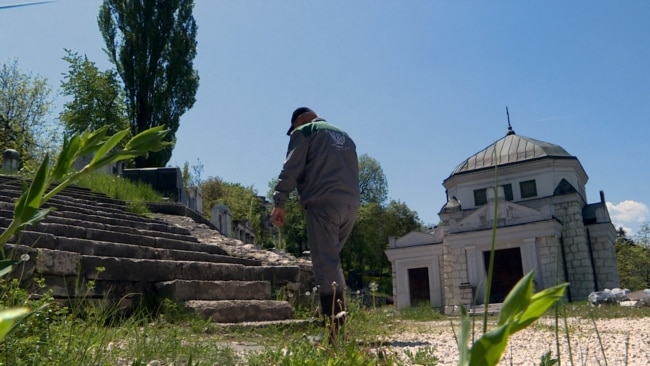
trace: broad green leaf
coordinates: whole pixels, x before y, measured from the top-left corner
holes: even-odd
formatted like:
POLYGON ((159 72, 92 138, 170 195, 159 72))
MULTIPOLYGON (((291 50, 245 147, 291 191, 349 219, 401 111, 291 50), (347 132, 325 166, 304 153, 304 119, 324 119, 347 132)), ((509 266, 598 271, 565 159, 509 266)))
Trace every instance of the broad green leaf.
POLYGON ((13 269, 19 262, 15 260, 10 260, 6 259, 4 260, 0 260, 0 277, 2 277, 6 275, 12 271, 13 269))
POLYGON ((103 143, 101 147, 98 149, 89 165, 97 164, 97 161, 104 157, 107 153, 111 151, 129 132, 129 130, 123 130, 110 137, 107 141, 103 143))
POLYGON ((0 340, 3 340, 7 334, 12 328, 15 321, 29 313, 29 308, 13 308, 1 311, 0 312, 0 340))
POLYGON ((46 155, 34 178, 33 179, 29 189, 26 204, 31 207, 40 207, 41 199, 49 184, 48 175, 49 177, 49 154, 46 155))
POLYGON ((533 292, 533 285, 534 271, 532 271, 520 279, 516 285, 511 290, 504 301, 500 313, 497 325, 501 325, 505 324, 515 317, 527 307, 533 292))
POLYGON ((105 126, 93 132, 86 131, 81 137, 80 140, 80 146, 74 158, 95 152, 101 145, 105 141, 106 137, 105 137, 108 130, 109 126, 105 126))
POLYGON ((121 161, 126 160, 137 157, 143 155, 142 153, 132 152, 134 153, 128 152, 130 151, 119 150, 101 158, 93 164, 93 170, 96 168, 121 161))
POLYGON ((52 171, 51 176, 54 181, 59 179, 69 172, 75 159, 75 156, 79 148, 80 143, 80 139, 78 135, 74 135, 68 141, 67 136, 64 140, 63 146, 52 171))
POLYGON ((55 207, 47 207, 49 208, 37 210, 36 214, 31 215, 31 218, 21 223, 22 224, 18 227, 21 229, 27 226, 31 225, 35 225, 39 223, 45 219, 49 213, 55 210, 55 207))
POLYGON ((35 214, 36 210, 41 204, 41 199, 49 183, 48 178, 49 156, 47 153, 44 159, 29 187, 27 191, 23 193, 17 202, 14 211, 14 217, 20 224, 30 219, 35 214))
POLYGON ((492 366, 497 365, 503 354, 507 346, 509 334, 509 325, 505 324, 483 334, 474 344, 470 352, 470 365, 475 366, 492 366))
POLYGON ((532 296, 529 306, 526 308, 524 312, 511 327, 511 333, 514 333, 524 329, 540 317, 558 301, 563 297, 568 283, 563 284, 552 287, 539 292, 532 296))
POLYGON ((131 150, 139 152, 152 151, 159 151, 169 144, 162 141, 169 131, 170 130, 163 130, 164 126, 162 126, 157 126, 139 133, 130 140, 125 147, 124 150, 131 150))

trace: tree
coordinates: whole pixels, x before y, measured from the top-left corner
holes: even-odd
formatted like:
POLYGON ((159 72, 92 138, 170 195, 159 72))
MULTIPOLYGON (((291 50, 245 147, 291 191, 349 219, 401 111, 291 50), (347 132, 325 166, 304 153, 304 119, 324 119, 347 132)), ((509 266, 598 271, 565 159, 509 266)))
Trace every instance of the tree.
POLYGON ((153 167, 164 166, 171 158, 180 117, 193 106, 199 82, 198 72, 193 68, 193 61, 196 55, 196 38, 197 26, 192 14, 194 4, 193 0, 104 0, 100 8, 98 24, 107 47, 106 51, 111 61, 116 67, 125 91, 127 111, 132 134, 135 134, 152 126, 163 125, 171 131, 167 138, 172 144, 165 150, 135 159, 135 167, 153 167))
MULTIPOLYGON (((278 237, 274 239, 277 247, 284 248, 287 252, 292 254, 297 257, 301 256, 303 252, 308 249, 306 214, 299 201, 298 191, 294 189, 289 195, 285 205, 285 224, 281 227, 277 229, 278 237)), ((276 178, 271 180, 268 184, 269 191, 267 193, 267 199, 272 202, 273 198, 274 189, 279 179, 276 178)))
POLYGON ((89 61, 86 56, 81 56, 66 49, 66 54, 63 58, 69 65, 68 72, 61 83, 62 94, 73 98, 64 105, 64 109, 60 114, 59 118, 65 125, 66 132, 70 134, 81 133, 88 129, 95 130, 105 126, 109 126, 109 133, 113 134, 129 127, 124 101, 123 92, 119 84, 116 73, 112 70, 100 71, 93 62, 89 61))
POLYGON ((378 161, 377 161, 366 154, 364 154, 359 157, 359 181, 362 205, 374 202, 383 205, 387 198, 388 184, 385 175, 378 161))
POLYGON ((382 291, 390 292, 390 263, 384 252, 388 246, 389 238, 402 236, 411 231, 419 230, 422 226, 415 211, 410 210, 406 204, 401 202, 392 200, 385 208, 375 201, 361 206, 356 223, 348 241, 342 250, 341 257, 344 269, 347 273, 353 272, 371 274, 375 277, 382 277, 381 283, 382 291))
POLYGON ((423 225, 418 216, 417 212, 412 210, 404 203, 400 201, 391 200, 387 206, 385 212, 385 225, 389 234, 389 235, 395 237, 400 237, 412 231, 418 231, 423 229, 423 225))
POLYGON ((640 245, 629 239, 619 236, 616 240, 615 244, 616 258, 619 275, 622 288, 627 288, 633 291, 650 288, 650 248, 640 245))
POLYGON ((233 221, 238 220, 247 220, 250 222, 258 243, 263 243, 266 238, 265 234, 262 229, 266 209, 256 191, 252 186, 246 187, 238 183, 232 183, 226 182, 218 177, 211 177, 200 183, 202 194, 202 202, 204 214, 209 217, 211 213, 211 208, 215 205, 222 204, 226 205, 230 209, 233 221))
POLYGON ((196 165, 189 166, 191 165, 187 160, 184 164, 182 170, 183 186, 186 187, 193 187, 191 186, 197 187, 201 185, 202 181, 201 176, 203 172, 204 166, 198 157, 196 165))
POLYGON ((640 227, 639 231, 637 232, 635 236, 635 240, 637 244, 649 249, 650 249, 650 223, 648 222, 644 222, 640 227))
POLYGON ((13 149, 19 152, 21 157, 21 168, 28 171, 34 170, 37 166, 39 160, 48 152, 52 150, 58 141, 51 138, 58 135, 48 132, 55 127, 47 124, 46 118, 52 103, 50 96, 51 91, 45 78, 22 73, 18 68, 18 64, 16 60, 1 65, 0 72, 0 151, 7 149, 13 149))
POLYGON ((359 273, 363 273, 370 269, 375 270, 381 266, 381 257, 384 255, 382 249, 385 241, 387 244, 387 238, 385 234, 382 217, 384 213, 384 209, 378 202, 372 202, 361 206, 355 224, 348 240, 342 249, 341 256, 342 265, 345 271, 355 270, 359 273))
POLYGON ((287 252, 297 257, 301 256, 303 252, 309 249, 308 244, 307 223, 306 214, 299 201, 297 191, 295 191, 290 194, 288 199, 285 203, 285 223, 279 230, 282 236, 279 239, 279 246, 284 248, 287 252))

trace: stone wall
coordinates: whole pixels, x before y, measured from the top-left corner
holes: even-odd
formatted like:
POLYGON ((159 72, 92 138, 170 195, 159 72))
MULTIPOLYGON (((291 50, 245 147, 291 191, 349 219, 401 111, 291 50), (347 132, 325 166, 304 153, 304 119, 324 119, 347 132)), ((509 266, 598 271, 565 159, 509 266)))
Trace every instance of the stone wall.
POLYGON ((583 300, 595 289, 594 272, 587 237, 587 232, 583 222, 582 209, 582 205, 577 201, 567 201, 554 204, 554 208, 555 216, 563 223, 562 238, 562 243, 568 274, 569 290, 572 301, 583 300))
POLYGON ((535 239, 538 253, 540 272, 538 278, 540 278, 542 283, 538 285, 537 291, 553 286, 558 283, 562 283, 566 281, 562 264, 562 254, 558 250, 560 246, 558 238, 554 236, 549 236, 535 239))
POLYGON ((443 287, 444 295, 443 299, 444 313, 449 314, 457 313, 459 304, 467 305, 471 300, 468 302, 466 289, 461 289, 461 285, 469 282, 467 271, 467 260, 464 247, 453 247, 449 245, 443 245, 443 287))
POLYGON ((591 240, 591 244, 593 255, 593 259, 596 272, 597 282, 597 291, 601 291, 605 289, 612 289, 620 286, 620 280, 617 267, 615 250, 614 246, 616 231, 611 223, 591 225, 588 228, 589 237, 591 240))

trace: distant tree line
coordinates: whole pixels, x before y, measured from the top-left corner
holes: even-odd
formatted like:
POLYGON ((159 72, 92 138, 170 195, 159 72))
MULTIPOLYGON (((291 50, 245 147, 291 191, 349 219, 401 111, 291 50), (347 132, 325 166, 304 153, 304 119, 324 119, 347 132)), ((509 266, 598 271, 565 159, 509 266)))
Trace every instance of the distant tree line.
POLYGON ((650 289, 650 223, 645 223, 634 237, 634 239, 628 237, 624 229, 619 227, 615 244, 616 258, 619 275, 620 276, 621 288, 626 288, 633 291, 646 289, 650 289))

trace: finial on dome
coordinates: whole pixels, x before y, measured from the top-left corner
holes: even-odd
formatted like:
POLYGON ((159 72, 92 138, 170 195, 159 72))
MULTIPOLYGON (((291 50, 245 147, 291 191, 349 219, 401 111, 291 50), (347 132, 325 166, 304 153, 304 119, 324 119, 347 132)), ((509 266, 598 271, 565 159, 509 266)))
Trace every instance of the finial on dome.
POLYGON ((510 120, 508 108, 506 105, 507 120, 508 122, 508 130, 506 136, 515 134, 514 129, 513 131, 511 124, 510 125, 510 120))

